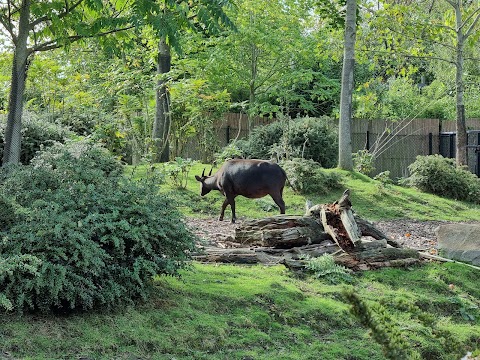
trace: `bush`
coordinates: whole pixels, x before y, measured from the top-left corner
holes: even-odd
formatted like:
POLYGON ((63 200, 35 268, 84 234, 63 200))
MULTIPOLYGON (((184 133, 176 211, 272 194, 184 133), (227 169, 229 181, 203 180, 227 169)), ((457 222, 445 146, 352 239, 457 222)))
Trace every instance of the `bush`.
POLYGON ((476 203, 480 203, 480 181, 478 177, 467 170, 456 167, 454 159, 445 158, 440 155, 432 155, 430 156, 417 156, 416 161, 408 167, 411 174, 409 178, 406 179, 406 183, 419 189, 426 192, 455 199, 468 201, 476 203))
POLYGON ((334 167, 337 162, 337 137, 336 130, 332 128, 327 118, 301 118, 294 120, 277 121, 264 126, 260 126, 253 129, 247 142, 245 142, 242 149, 246 156, 252 158, 269 159, 274 155, 281 159, 285 158, 287 159, 295 157, 314 160, 327 168, 334 167))
POLYGON ((354 166, 355 170, 363 174, 368 176, 375 171, 375 165, 374 167, 375 159, 374 155, 367 150, 359 150, 359 151, 353 154, 353 158, 354 166))
MULTIPOLYGON (((110 308, 140 299, 145 299, 153 288, 153 277, 159 274, 176 274, 178 270, 186 265, 189 250, 194 249, 194 236, 187 230, 180 217, 168 198, 159 194, 154 177, 136 182, 124 177, 121 165, 103 149, 88 143, 77 143, 64 146, 56 145, 34 159, 30 165, 10 168, 0 184, 0 196, 9 200, 10 209, 14 209, 15 220, 3 224, 0 234, 3 240, 0 244, 0 261, 10 262, 30 254, 28 271, 0 271, 0 307, 19 311, 38 310, 45 312, 56 309, 90 309, 100 306, 110 308)), ((17 261, 15 266, 23 268, 22 262, 17 261)))
POLYGON ((241 149, 247 157, 261 159, 270 159, 272 154, 272 147, 276 144, 280 143, 284 129, 284 122, 278 121, 262 126, 258 126, 253 129, 247 141, 242 144, 243 148, 241 149))
POLYGON ((281 165, 286 172, 290 183, 295 191, 304 194, 326 194, 332 190, 342 187, 341 181, 341 177, 339 174, 332 172, 326 172, 319 164, 312 160, 298 159, 291 160, 282 162, 281 165))
POLYGON ((176 157, 174 161, 171 161, 165 164, 164 171, 169 176, 173 183, 174 187, 181 189, 186 189, 188 184, 188 175, 191 169, 197 162, 189 158, 185 159, 180 157, 176 157))
POLYGON ((245 141, 241 140, 237 140, 231 142, 227 145, 219 152, 214 154, 215 158, 215 162, 218 164, 221 164, 228 160, 238 158, 243 158, 244 154, 242 150, 242 144, 245 144, 245 141))
MULTIPOLYGON (((24 164, 28 164, 38 151, 45 147, 51 146, 54 142, 63 142, 74 134, 65 127, 52 122, 47 119, 30 113, 26 113, 22 120, 22 147, 20 161, 24 164)), ((3 136, 0 136, 0 164, 3 157, 4 141, 4 137, 6 125, 6 119, 1 121, 0 122, 0 132, 3 136)))

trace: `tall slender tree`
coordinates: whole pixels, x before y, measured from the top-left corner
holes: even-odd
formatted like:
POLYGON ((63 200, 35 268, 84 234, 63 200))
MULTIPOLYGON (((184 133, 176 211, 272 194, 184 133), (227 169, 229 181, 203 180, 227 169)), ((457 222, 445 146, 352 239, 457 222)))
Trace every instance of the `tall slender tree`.
POLYGON ((35 53, 65 46, 82 38, 105 35, 128 28, 127 21, 122 15, 125 6, 124 2, 73 0, 8 0, 0 2, 0 23, 13 49, 12 71, 7 124, 4 139, 3 167, 9 164, 15 164, 20 161, 21 143, 21 134, 24 92, 29 65, 35 53))
POLYGON ((340 109, 339 136, 339 161, 338 165, 340 169, 353 170, 352 149, 351 129, 352 113, 352 96, 354 81, 355 49, 356 31, 356 15, 357 7, 356 0, 346 0, 345 30, 343 66, 342 73, 340 109))
MULTIPOLYGON (((460 0, 423 1, 415 2, 403 0, 393 2, 387 0, 378 2, 378 9, 372 12, 376 18, 377 27, 371 33, 377 42, 381 42, 383 57, 387 58, 422 59, 424 63, 431 64, 441 62, 446 64, 454 71, 456 102, 456 162, 458 166, 467 165, 467 155, 466 151, 467 139, 465 106, 464 99, 466 70, 465 65, 467 58, 465 54, 468 47, 478 46, 480 13, 480 7, 479 2, 460 0), (416 16, 405 16, 409 12, 416 16)), ((473 60, 478 62, 478 56, 473 60)))

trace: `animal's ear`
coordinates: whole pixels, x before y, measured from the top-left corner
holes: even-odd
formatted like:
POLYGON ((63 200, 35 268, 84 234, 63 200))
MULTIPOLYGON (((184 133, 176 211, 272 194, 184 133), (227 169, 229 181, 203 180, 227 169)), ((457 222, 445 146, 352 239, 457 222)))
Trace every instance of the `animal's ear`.
POLYGON ((200 182, 202 181, 201 177, 200 177, 197 175, 195 175, 196 180, 200 182))

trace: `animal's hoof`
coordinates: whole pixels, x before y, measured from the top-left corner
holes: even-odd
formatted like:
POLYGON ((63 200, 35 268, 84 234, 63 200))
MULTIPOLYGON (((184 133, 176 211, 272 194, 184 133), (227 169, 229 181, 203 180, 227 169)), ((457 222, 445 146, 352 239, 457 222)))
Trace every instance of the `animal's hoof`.
POLYGON ((231 223, 235 223, 235 219, 233 219, 232 218, 231 223))
POLYGON ((219 217, 218 220, 219 221, 223 221, 223 217, 219 217))

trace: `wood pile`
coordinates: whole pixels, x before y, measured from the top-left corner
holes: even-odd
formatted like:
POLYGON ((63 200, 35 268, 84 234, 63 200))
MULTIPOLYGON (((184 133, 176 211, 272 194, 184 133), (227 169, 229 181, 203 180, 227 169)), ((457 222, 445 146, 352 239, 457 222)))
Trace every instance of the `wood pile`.
POLYGON ((351 208, 350 193, 347 189, 340 199, 331 204, 316 205, 308 209, 304 216, 282 215, 255 220, 247 221, 237 227, 235 231, 235 238, 222 248, 216 247, 206 247, 202 253, 193 256, 197 261, 248 264, 276 264, 281 263, 292 269, 298 269, 304 266, 306 258, 318 257, 324 254, 333 254, 336 262, 354 270, 364 270, 385 267, 403 267, 418 263, 420 257, 418 251, 411 249, 400 248, 397 243, 390 239, 370 223, 354 214, 351 208))

